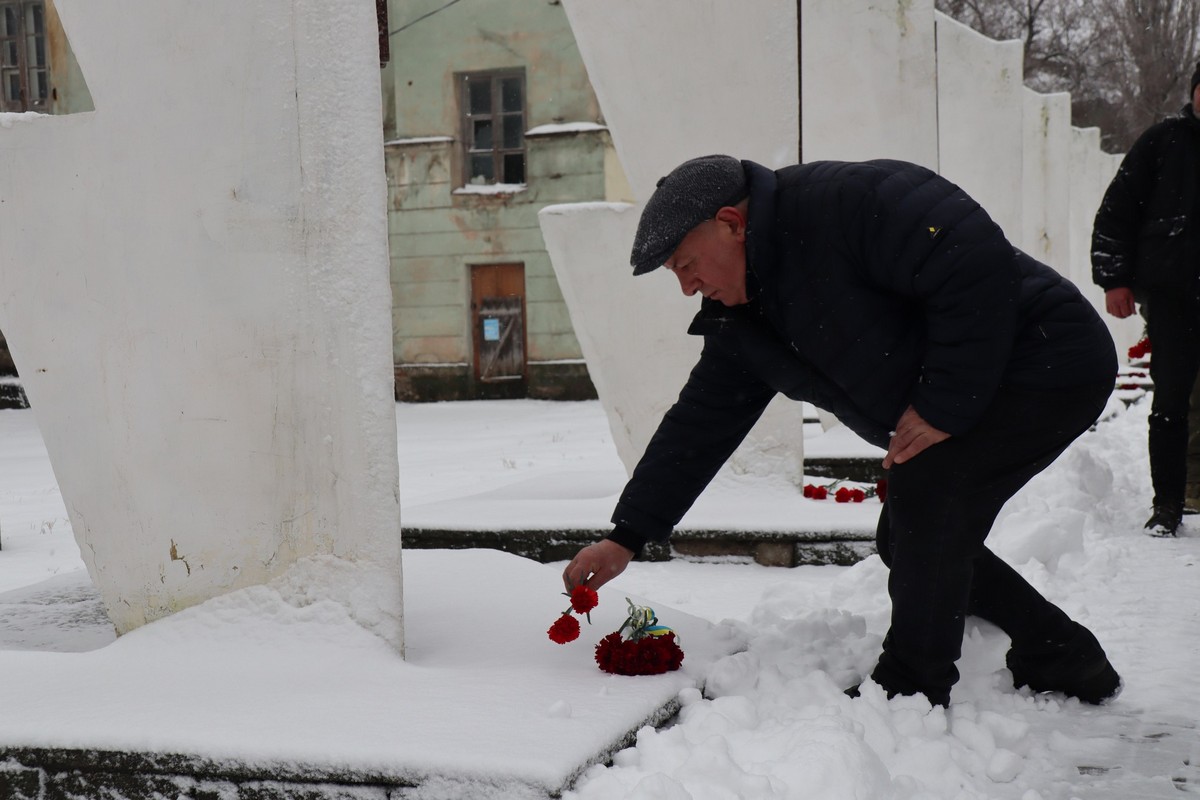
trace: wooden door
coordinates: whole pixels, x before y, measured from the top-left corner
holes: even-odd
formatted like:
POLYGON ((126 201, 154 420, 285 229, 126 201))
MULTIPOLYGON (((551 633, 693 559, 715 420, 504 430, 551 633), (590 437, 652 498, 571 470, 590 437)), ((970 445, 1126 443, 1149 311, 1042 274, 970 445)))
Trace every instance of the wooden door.
POLYGON ((525 310, 525 285, 523 264, 474 265, 471 270, 472 300, 471 304, 474 351, 474 371, 476 380, 485 383, 525 380, 527 374, 525 310))

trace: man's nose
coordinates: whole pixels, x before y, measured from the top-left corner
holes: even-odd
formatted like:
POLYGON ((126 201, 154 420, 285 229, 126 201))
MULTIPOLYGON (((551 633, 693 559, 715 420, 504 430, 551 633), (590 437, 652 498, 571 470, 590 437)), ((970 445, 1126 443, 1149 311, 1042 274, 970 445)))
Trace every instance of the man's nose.
POLYGON ((695 278, 681 271, 673 271, 680 284, 682 293, 689 297, 695 294, 699 287, 699 283, 695 278))

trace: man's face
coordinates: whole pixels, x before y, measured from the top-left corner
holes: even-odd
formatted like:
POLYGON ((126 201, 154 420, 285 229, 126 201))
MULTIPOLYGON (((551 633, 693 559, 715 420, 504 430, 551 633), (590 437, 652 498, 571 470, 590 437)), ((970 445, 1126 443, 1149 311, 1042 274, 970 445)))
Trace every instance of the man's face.
POLYGON ((745 218, 736 208, 726 207, 719 211, 716 218, 705 222, 690 231, 664 265, 678 278, 683 293, 690 297, 698 292, 727 306, 747 304, 745 242, 745 218))
POLYGON ((1194 112, 1200 113, 1200 84, 1198 84, 1192 95, 1192 107, 1194 112))

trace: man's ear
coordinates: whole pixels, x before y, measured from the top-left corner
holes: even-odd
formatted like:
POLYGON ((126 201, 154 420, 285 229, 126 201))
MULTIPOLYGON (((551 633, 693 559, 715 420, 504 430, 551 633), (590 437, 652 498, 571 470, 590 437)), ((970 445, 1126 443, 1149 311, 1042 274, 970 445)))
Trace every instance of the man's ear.
POLYGON ((729 206, 724 206, 717 211, 715 218, 719 223, 728 227, 738 241, 744 241, 745 237, 746 219, 744 215, 737 207, 729 206))

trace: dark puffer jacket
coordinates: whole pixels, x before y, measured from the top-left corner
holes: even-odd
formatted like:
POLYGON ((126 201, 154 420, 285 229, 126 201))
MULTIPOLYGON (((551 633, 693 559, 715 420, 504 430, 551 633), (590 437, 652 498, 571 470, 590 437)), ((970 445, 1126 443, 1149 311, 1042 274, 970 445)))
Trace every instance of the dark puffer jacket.
POLYGON ((1092 242, 1093 281, 1104 289, 1131 288, 1138 292, 1163 289, 1176 290, 1193 285, 1200 273, 1200 221, 1197 217, 1200 200, 1200 123, 1189 104, 1176 116, 1152 126, 1141 135, 1124 158, 1103 199, 1095 219, 1092 242))
POLYGON ((675 404, 667 413, 617 504, 613 539, 632 548, 667 536, 778 392, 828 410, 866 440, 883 448, 900 415, 910 403, 933 426, 956 436, 972 429, 1002 385, 1052 389, 1114 380, 1117 366, 1111 335, 1089 302, 1059 273, 1016 250, 980 206, 958 187, 923 167, 895 160, 860 163, 816 162, 775 171, 745 161, 750 190, 747 249, 749 304, 729 309, 706 299, 689 332, 706 337, 702 355, 675 404))

